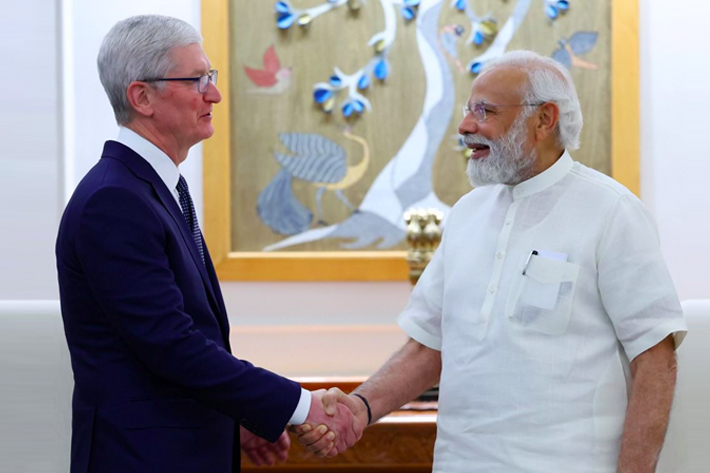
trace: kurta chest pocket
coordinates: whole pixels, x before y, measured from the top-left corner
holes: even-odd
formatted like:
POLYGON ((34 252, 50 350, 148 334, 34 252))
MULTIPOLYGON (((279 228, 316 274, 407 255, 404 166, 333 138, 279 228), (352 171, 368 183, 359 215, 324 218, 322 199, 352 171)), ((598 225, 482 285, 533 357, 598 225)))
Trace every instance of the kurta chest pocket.
POLYGON ((515 275, 506 307, 506 316, 511 322, 545 334, 558 335, 566 332, 570 317, 579 271, 579 266, 569 262, 561 261, 539 256, 535 256, 530 259, 523 276, 521 267, 519 272, 515 275))

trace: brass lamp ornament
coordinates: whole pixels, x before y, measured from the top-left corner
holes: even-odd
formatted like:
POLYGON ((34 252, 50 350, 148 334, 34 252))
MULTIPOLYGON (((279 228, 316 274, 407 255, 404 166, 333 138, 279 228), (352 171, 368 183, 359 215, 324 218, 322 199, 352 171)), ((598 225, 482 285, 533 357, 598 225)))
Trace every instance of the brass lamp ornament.
POLYGON ((436 209, 412 209, 404 213, 404 219, 407 225, 407 241, 410 245, 410 249, 407 255, 407 261, 409 268, 409 275, 410 281, 414 286, 431 259, 441 240, 442 232, 441 223, 443 219, 443 213, 436 209))

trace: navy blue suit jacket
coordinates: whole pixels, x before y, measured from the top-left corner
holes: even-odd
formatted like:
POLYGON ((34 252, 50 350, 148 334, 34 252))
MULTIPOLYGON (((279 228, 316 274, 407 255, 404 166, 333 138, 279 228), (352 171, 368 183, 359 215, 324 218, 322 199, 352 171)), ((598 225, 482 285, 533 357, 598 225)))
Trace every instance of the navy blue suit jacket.
POLYGON ((239 424, 273 442, 283 431, 300 398, 300 385, 231 356, 228 320, 215 271, 206 248, 204 265, 176 200, 147 161, 122 144, 108 140, 101 159, 78 185, 62 217, 56 248, 62 312, 74 375, 71 473, 211 472, 222 473, 239 470, 239 424))

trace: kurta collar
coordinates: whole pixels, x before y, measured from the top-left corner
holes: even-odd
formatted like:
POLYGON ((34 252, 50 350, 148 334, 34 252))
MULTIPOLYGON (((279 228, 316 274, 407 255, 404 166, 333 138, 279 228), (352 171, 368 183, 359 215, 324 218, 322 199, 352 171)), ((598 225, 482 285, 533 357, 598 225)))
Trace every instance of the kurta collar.
POLYGON ((574 163, 569 153, 565 150, 562 156, 551 166, 548 169, 537 175, 512 187, 513 200, 521 199, 544 190, 559 182, 572 168, 574 163))

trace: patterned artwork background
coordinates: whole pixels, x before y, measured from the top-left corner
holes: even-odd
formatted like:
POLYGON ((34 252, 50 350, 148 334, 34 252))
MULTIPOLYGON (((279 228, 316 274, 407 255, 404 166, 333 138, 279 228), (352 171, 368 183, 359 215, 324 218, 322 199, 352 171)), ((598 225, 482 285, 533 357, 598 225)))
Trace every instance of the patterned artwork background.
POLYGON ((608 2, 532 0, 367 0, 294 0, 290 2, 232 0, 231 85, 232 165, 232 251, 319 251, 405 249, 403 212, 412 207, 437 207, 446 214, 455 201, 471 189, 465 177, 466 158, 456 135, 462 105, 467 99, 476 70, 488 60, 510 49, 530 49, 551 57, 570 68, 580 95, 585 119, 581 149, 573 153, 574 158, 609 175, 610 171, 610 6, 608 2))

